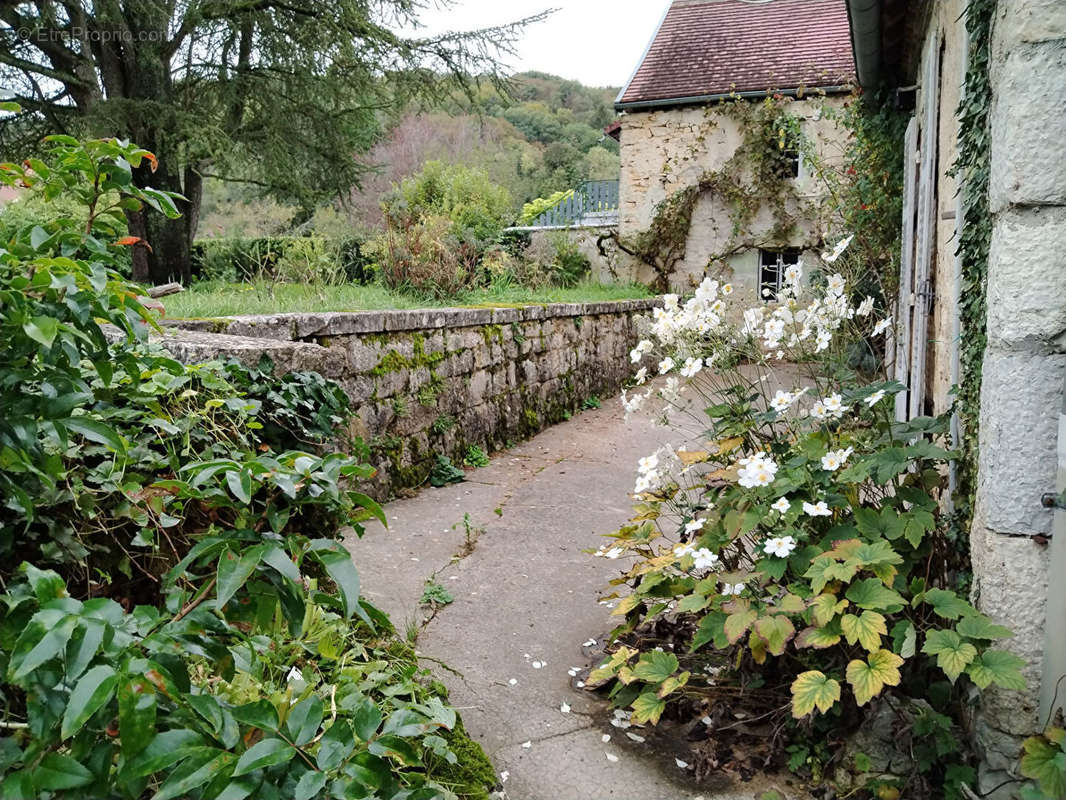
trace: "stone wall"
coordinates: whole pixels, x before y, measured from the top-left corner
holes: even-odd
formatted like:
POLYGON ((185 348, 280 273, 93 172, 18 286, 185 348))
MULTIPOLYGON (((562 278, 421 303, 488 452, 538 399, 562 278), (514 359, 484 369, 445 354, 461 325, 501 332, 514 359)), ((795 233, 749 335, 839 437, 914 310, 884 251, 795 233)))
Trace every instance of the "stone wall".
MULTIPOLYGON (((721 169, 743 141, 740 125, 734 118, 711 107, 693 106, 626 113, 622 118, 619 235, 625 240, 649 228, 658 204, 673 193, 695 184, 704 172, 721 169)), ((670 282, 679 290, 691 289, 708 273, 708 258, 723 251, 733 235, 729 211, 721 201, 705 195, 694 209, 685 258, 676 268, 670 282)), ((831 97, 823 99, 795 101, 789 111, 801 120, 803 134, 813 142, 820 157, 830 162, 841 157, 847 132, 823 114, 823 106, 844 104, 845 98, 831 97)), ((758 284, 758 255, 752 250, 728 258, 728 270, 712 274, 754 291, 758 284)), ((802 198, 816 198, 820 193, 818 183, 803 163, 795 183, 802 198)), ((803 220, 792 244, 797 247, 823 235, 820 219, 803 220)), ((649 283, 654 276, 646 266, 628 258, 622 277, 649 283)), ((772 228, 775 220, 766 208, 749 226, 748 237, 755 239, 772 228)), ((815 261, 808 253, 804 260, 815 261)))
POLYGON ((1041 507, 1041 494, 1055 490, 1058 424, 1066 383, 1066 272, 1060 255, 1066 251, 1066 161, 1062 157, 1062 134, 1066 129, 1066 5, 1058 0, 1000 0, 997 7, 990 72, 992 83, 990 208, 993 228, 987 279, 988 316, 981 402, 979 484, 972 539, 975 591, 980 608, 1016 631, 1006 646, 1026 660, 1030 692, 988 692, 978 719, 978 736, 984 757, 981 791, 986 791, 1016 769, 1020 738, 1042 728, 1037 702, 1042 676, 1047 689, 1060 677, 1043 673, 1046 628, 1052 648, 1066 648, 1063 619, 1047 620, 1049 548, 1046 541, 1031 537, 1051 534, 1054 513, 1041 507))
POLYGON ((314 370, 338 382, 350 396, 356 415, 352 431, 366 440, 379 473, 371 489, 378 498, 424 483, 438 453, 460 464, 469 445, 491 452, 523 439, 579 410, 589 397, 611 398, 630 375, 629 351, 637 341, 636 318, 656 305, 655 299, 611 302, 516 307, 337 313, 298 313, 171 322, 164 343, 177 358, 190 362, 230 355, 251 364, 269 354, 279 371, 314 370))
POLYGON ((576 244, 580 252, 589 259, 591 279, 597 282, 607 284, 629 279, 630 275, 619 273, 619 252, 613 239, 605 238, 618 228, 616 224, 598 226, 578 226, 566 228, 550 228, 528 229, 532 246, 548 247, 554 237, 563 236, 576 244), (600 239, 603 239, 601 252, 600 239))

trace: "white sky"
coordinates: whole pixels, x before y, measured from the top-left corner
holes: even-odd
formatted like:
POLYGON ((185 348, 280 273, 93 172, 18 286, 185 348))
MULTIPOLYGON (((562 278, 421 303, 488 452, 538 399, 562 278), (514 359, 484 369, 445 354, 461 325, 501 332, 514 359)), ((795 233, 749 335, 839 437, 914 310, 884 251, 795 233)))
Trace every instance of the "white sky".
POLYGON ((423 35, 455 30, 475 29, 511 22, 549 8, 560 9, 545 21, 527 28, 517 46, 518 57, 509 64, 515 71, 536 70, 553 74, 592 86, 621 86, 630 78, 670 0, 456 0, 450 10, 426 10, 420 17, 425 26, 419 33, 423 35))

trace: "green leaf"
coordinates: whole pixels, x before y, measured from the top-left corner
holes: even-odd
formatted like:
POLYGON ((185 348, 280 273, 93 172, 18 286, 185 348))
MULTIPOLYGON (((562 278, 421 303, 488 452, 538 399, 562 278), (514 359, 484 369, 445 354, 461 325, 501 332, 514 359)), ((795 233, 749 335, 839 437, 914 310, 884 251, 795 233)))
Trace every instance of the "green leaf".
POLYGON ((125 452, 126 447, 123 438, 110 427, 92 419, 82 416, 68 418, 62 422, 63 426, 89 440, 106 446, 117 452, 125 452))
POLYGON ((957 624, 955 630, 962 636, 973 639, 986 640, 991 640, 1009 638, 1014 635, 1010 629, 997 624, 990 618, 982 614, 976 614, 964 618, 957 624))
POLYGON ((874 578, 869 578, 851 585, 846 594, 848 600, 863 609, 881 611, 892 613, 901 609, 905 604, 903 597, 893 590, 886 587, 880 579, 874 578))
POLYGON ((151 741, 156 722, 157 700, 154 686, 142 676, 133 676, 121 683, 118 689, 119 723, 120 741, 123 755, 128 760, 145 749, 151 741))
POLYGON ((1042 792, 1050 798, 1061 798, 1066 796, 1066 774, 1057 762, 1063 751, 1061 747, 1054 744, 1044 736, 1034 736, 1024 741, 1020 769, 1023 775, 1037 781, 1042 792))
POLYGON ((186 729, 176 729, 159 733, 150 741, 145 749, 127 763, 123 770, 123 776, 127 778, 136 778, 143 777, 162 770, 198 752, 205 750, 205 740, 199 733, 186 729))
POLYGON ((32 635, 39 632, 33 621, 16 643, 15 651, 12 655, 9 664, 9 669, 17 666, 12 677, 16 681, 20 680, 33 671, 62 652, 77 624, 77 619, 67 616, 59 624, 49 629, 23 658, 17 659, 23 639, 27 635, 32 635))
POLYGON ((915 626, 909 620, 903 620, 894 625, 891 634, 893 641, 893 648, 896 653, 906 660, 914 656, 916 652, 917 636, 917 632, 915 626))
POLYGON ((340 766, 353 751, 355 746, 355 742, 350 725, 344 719, 337 719, 324 734, 320 741, 316 757, 317 766, 323 770, 333 770, 340 766))
POLYGON ((214 800, 243 800, 253 793, 260 785, 261 781, 249 776, 242 776, 230 781, 225 788, 214 800))
POLYGON ((1008 652, 1000 650, 987 650, 980 654, 968 665, 966 671, 977 687, 985 690, 992 682, 1004 688, 1022 691, 1026 689, 1026 682, 1021 672, 1021 668, 1026 664, 1024 660, 1008 652))
POLYGON ((947 630, 934 630, 928 632, 922 649, 923 653, 936 656, 938 665, 953 683, 977 655, 977 650, 972 644, 963 641, 955 631, 947 630))
POLYGON ((220 611, 232 597, 244 584, 252 574, 260 561, 266 548, 262 546, 246 548, 239 555, 230 550, 223 551, 218 562, 217 601, 217 607, 220 611))
POLYGON ((232 714, 236 720, 245 724, 267 731, 278 732, 279 728, 279 723, 277 711, 272 704, 265 700, 261 700, 232 708, 232 714))
POLYGON ((942 589, 930 589, 923 596, 924 602, 932 606, 936 614, 948 620, 955 620, 978 613, 973 607, 953 591, 942 589))
POLYGON ((641 694, 632 702, 632 721, 638 724, 650 723, 657 724, 666 706, 665 700, 658 697, 655 692, 649 691, 641 694))
POLYGON ((293 796, 293 800, 310 800, 318 795, 325 786, 327 780, 327 776, 324 772, 312 771, 307 771, 299 780, 294 790, 293 796))
POLYGON ((936 524, 935 519, 929 511, 918 509, 912 509, 906 516, 904 535, 907 540, 914 548, 918 548, 926 533, 934 529, 936 524))
POLYGON ((816 707, 821 713, 826 713, 841 698, 841 687, 838 681, 829 678, 823 673, 819 671, 807 671, 799 675, 791 685, 792 701, 792 714, 794 718, 800 719, 813 712, 816 707))
POLYGON ((18 113, 22 111, 21 107, 18 103, 9 101, 0 102, 0 111, 12 113, 18 113))
POLYGON ((642 653, 632 672, 636 678, 651 684, 658 685, 674 674, 679 669, 679 663, 675 654, 662 651, 642 653))
POLYGON ((63 716, 61 728, 61 739, 65 740, 79 731, 93 714, 112 698, 117 680, 116 672, 111 666, 101 665, 88 670, 77 683, 71 693, 69 702, 63 716))
POLYGON ((250 473, 245 469, 238 470, 230 470, 225 473, 225 477, 230 490, 235 497, 244 504, 250 504, 252 495, 252 478, 250 473))
POLYGON ((39 790, 57 791, 77 788, 90 784, 94 779, 93 774, 84 766, 72 757, 54 752, 48 752, 33 771, 32 778, 34 787, 39 790))
POLYGON ((379 707, 370 698, 364 697, 355 709, 351 720, 356 734, 361 741, 368 742, 373 738, 382 720, 382 713, 379 707))
POLYGON ((213 750, 217 755, 186 774, 185 769, 174 770, 158 791, 150 800, 169 800, 188 795, 190 791, 211 781, 230 767, 233 763, 234 755, 230 752, 213 750))
POLYGON ((841 619, 841 629, 848 643, 853 645, 857 642, 865 649, 871 653, 881 649, 881 636, 888 634, 884 616, 874 611, 863 611, 861 615, 845 614, 841 619))
POLYGON ((870 654, 866 662, 856 659, 849 663, 846 670, 846 677, 853 690, 857 702, 860 706, 864 705, 881 692, 885 686, 899 686, 901 677, 898 667, 903 664, 903 659, 890 651, 886 650, 879 650, 870 654))
POLYGON ((336 584, 340 592, 342 604, 346 618, 351 618, 354 614, 365 615, 359 604, 360 581, 358 573, 353 563, 350 555, 342 546, 335 542, 328 542, 330 549, 315 549, 311 551, 320 562, 329 576, 336 584))
POLYGON ((713 642, 716 649, 725 649, 729 644, 724 631, 725 614, 718 611, 711 611, 702 616, 689 652, 694 652, 709 642, 713 642))
POLYGON ((400 736, 383 734, 368 744, 368 751, 375 755, 395 758, 405 765, 410 766, 417 766, 421 764, 418 750, 411 741, 400 736))
POLYGON ((19 568, 25 574, 38 601, 42 605, 52 600, 67 596, 66 586, 62 578, 55 572, 51 570, 41 570, 25 561, 19 568))
POLYGON ((232 777, 235 777, 249 773, 255 770, 274 766, 285 763, 295 756, 295 751, 287 742, 277 738, 268 738, 259 742, 243 753, 238 761, 232 777))
POLYGON ((850 601, 844 600, 839 600, 835 594, 825 593, 816 596, 810 603, 814 621, 820 626, 825 626, 838 614, 848 607, 850 601))
POLYGON ((323 718, 323 707, 321 699, 316 695, 311 695, 291 709, 286 720, 286 726, 290 733, 294 744, 301 746, 310 742, 317 734, 323 718))
POLYGON ((724 630, 727 638, 730 644, 736 644, 748 630, 758 617, 758 612, 749 608, 745 604, 737 611, 729 615, 726 619, 724 625, 724 630))

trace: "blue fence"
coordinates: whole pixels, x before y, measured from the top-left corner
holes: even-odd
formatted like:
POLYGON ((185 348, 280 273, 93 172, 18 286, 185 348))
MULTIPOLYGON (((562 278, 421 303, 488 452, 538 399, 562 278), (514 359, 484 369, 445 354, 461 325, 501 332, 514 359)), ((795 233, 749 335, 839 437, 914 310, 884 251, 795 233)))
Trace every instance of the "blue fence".
POLYGON ((606 180, 587 182, 563 199, 555 206, 545 211, 532 222, 528 227, 565 227, 586 224, 613 224, 617 222, 619 207, 619 180, 606 180))

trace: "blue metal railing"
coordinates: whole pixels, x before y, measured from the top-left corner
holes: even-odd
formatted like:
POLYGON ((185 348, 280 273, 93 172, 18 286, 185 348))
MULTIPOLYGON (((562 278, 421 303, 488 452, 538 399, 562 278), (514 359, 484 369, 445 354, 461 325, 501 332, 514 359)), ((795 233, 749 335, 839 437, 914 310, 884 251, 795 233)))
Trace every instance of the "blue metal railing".
POLYGON ((605 180, 587 182, 562 199, 559 203, 545 211, 532 222, 528 227, 563 227, 584 224, 608 224, 616 222, 619 209, 619 180, 605 180))

